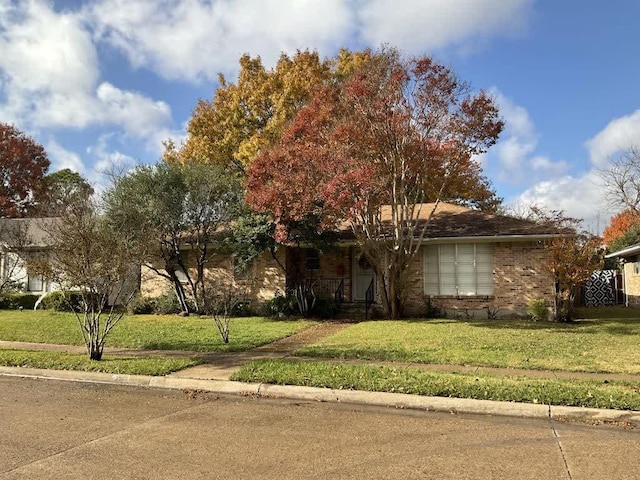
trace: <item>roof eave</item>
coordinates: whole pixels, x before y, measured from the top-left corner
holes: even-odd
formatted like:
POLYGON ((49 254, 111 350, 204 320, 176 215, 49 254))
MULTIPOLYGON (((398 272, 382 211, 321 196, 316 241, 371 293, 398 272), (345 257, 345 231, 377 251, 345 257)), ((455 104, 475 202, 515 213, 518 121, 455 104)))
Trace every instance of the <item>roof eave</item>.
MULTIPOLYGON (((507 242, 520 242, 543 241, 565 236, 561 234, 544 234, 528 235, 521 234, 517 235, 472 236, 433 237, 428 237, 423 239, 422 243, 425 244, 429 243, 456 242, 473 242, 484 243, 507 242)), ((343 239, 338 243, 347 244, 357 244, 357 239, 343 239)))
POLYGON ((632 255, 640 253, 640 244, 639 244, 629 247, 625 248, 625 249, 610 253, 604 256, 606 258, 623 257, 628 255, 632 255))

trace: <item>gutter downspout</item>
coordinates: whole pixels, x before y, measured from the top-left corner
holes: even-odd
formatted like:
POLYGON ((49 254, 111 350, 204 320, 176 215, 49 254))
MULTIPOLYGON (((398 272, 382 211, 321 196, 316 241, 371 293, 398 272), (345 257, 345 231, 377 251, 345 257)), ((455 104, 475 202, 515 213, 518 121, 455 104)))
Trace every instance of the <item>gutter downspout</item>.
POLYGON ((622 272, 623 272, 622 278, 623 288, 623 292, 625 300, 625 307, 629 307, 629 300, 626 285, 626 264, 623 264, 623 268, 622 272))

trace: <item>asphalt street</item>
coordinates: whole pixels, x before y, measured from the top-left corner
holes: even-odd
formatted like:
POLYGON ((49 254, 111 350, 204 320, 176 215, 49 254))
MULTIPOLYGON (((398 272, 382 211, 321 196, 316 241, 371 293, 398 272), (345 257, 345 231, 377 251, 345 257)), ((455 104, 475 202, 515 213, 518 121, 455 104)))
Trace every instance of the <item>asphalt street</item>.
POLYGON ((217 395, 196 391, 178 391, 21 378, 0 377, 0 480, 11 479, 304 479, 308 478, 357 479, 431 478, 456 479, 640 479, 640 430, 617 425, 588 425, 548 420, 454 414, 300 401, 217 395))

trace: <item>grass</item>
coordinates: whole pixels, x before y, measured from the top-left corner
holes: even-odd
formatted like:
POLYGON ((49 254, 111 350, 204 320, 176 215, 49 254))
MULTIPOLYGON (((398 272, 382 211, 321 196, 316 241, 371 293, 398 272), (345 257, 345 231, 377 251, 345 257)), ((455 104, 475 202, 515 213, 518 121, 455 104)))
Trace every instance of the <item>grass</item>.
POLYGON ((101 361, 91 361, 86 354, 73 354, 43 351, 5 350, 0 350, 0 365, 6 366, 64 370, 72 370, 98 372, 117 374, 148 375, 160 376, 202 363, 202 359, 186 358, 160 358, 116 357, 105 355, 101 361))
POLYGON ((640 374, 640 311, 628 309, 578 311, 579 315, 588 312, 590 317, 570 323, 536 322, 521 320, 462 321, 445 319, 414 321, 376 321, 357 324, 317 343, 297 351, 299 355, 327 358, 358 359, 513 368, 615 373, 640 374), (607 312, 610 318, 601 318, 607 312))
POLYGON ((238 381, 298 385, 339 389, 350 389, 435 396, 521 402, 602 408, 640 410, 640 386, 636 383, 611 381, 607 383, 587 380, 565 380, 499 376, 487 374, 442 373, 428 372, 414 368, 336 364, 324 362, 285 360, 264 360, 253 362, 243 367, 231 378, 238 381))
MULTIPOLYGON (((196 317, 180 317, 173 315, 138 315, 125 317, 107 337, 107 346, 112 347, 169 350, 228 352, 244 351, 295 333, 308 327, 312 323, 302 320, 275 320, 259 317, 236 318, 231 321, 229 345, 223 343, 212 319, 196 317)), ((72 313, 44 311, 6 311, 0 311, 0 340, 77 345, 83 345, 82 337, 75 318, 72 313)))

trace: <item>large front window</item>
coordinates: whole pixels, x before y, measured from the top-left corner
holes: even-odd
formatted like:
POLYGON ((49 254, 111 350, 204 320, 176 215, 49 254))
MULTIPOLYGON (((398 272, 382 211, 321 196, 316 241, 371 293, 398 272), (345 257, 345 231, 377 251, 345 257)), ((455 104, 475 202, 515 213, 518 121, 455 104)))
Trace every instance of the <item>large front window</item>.
POLYGON ((466 296, 478 295, 484 296, 493 294, 493 276, 491 244, 446 244, 444 245, 430 245, 424 248, 425 295, 443 295, 466 296))

